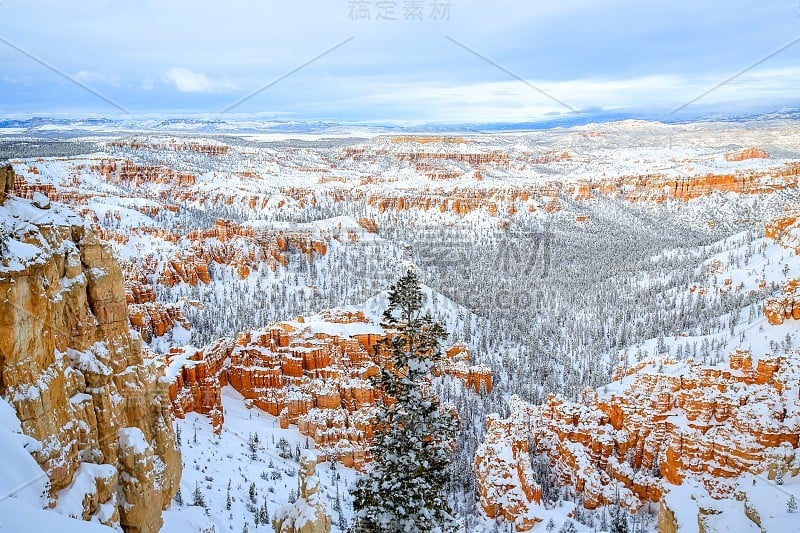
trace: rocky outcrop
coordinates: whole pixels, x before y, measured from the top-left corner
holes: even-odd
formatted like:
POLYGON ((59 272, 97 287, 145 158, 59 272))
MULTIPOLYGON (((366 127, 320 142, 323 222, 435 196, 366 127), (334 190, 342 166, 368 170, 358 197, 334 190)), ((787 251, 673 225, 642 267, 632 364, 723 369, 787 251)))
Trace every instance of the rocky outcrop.
MULTIPOLYGON (((490 415, 487 419, 487 432, 484 440, 476 455, 475 465, 478 482, 478 494, 484 512, 491 518, 501 517, 515 525, 515 530, 523 532, 531 530, 541 519, 536 516, 535 509, 540 503, 542 490, 533 475, 528 439, 523 436, 522 432, 525 428, 519 427, 517 419, 502 420, 497 415, 490 415)), ((514 396, 508 406, 512 413, 516 413, 516 408, 522 403, 514 396)))
POLYGON ((797 253, 800 253, 800 218, 797 213, 797 207, 787 211, 785 216, 770 221, 765 227, 765 236, 775 241, 785 248, 793 250, 797 253))
POLYGON ((0 168, 0 205, 5 200, 6 196, 14 192, 15 173, 12 165, 6 164, 0 168))
POLYGON ((320 480, 315 476, 316 458, 308 451, 304 451, 301 456, 299 473, 300 485, 300 494, 298 499, 295 503, 286 506, 278 511, 272 521, 273 526, 276 533, 330 533, 332 520, 319 493, 320 480))
POLYGON ((218 219, 210 229, 190 232, 183 236, 169 231, 152 228, 139 228, 123 233, 107 230, 100 231, 101 238, 119 245, 125 245, 133 235, 142 235, 179 246, 180 250, 165 257, 153 252, 145 252, 134 258, 120 261, 132 292, 134 284, 142 291, 150 291, 144 285, 159 283, 170 286, 183 283, 193 286, 210 283, 212 263, 231 267, 240 279, 244 279, 264 265, 274 271, 280 266, 287 266, 289 250, 297 250, 310 257, 327 254, 326 240, 341 237, 331 234, 314 235, 309 231, 284 231, 260 230, 218 219))
POLYGON ((12 199, 3 206, 20 217, 11 230, 21 255, 0 265, 0 292, 6 296, 0 303, 0 392, 15 408, 24 432, 40 444, 30 450, 50 479, 51 497, 55 500, 63 490, 81 490, 82 484, 72 484, 83 465, 107 465, 89 497, 77 496, 85 502, 82 516, 120 525, 130 532, 156 532, 161 527, 161 509, 167 505, 176 491, 181 471, 181 462, 174 435, 163 364, 142 352, 140 342, 130 331, 121 270, 107 245, 102 244, 81 218, 59 207, 37 211, 25 200, 12 199))
MULTIPOLYGON (((385 178, 371 176, 363 178, 360 186, 327 190, 308 188, 285 188, 280 192, 300 203, 307 202, 314 204, 331 200, 335 202, 364 202, 379 213, 408 210, 435 211, 463 216, 480 209, 491 216, 512 215, 523 210, 529 212, 558 212, 561 208, 560 198, 565 197, 583 201, 590 201, 597 198, 617 198, 632 202, 663 203, 667 201, 690 201, 717 193, 730 193, 746 195, 769 194, 797 187, 800 170, 800 163, 789 163, 767 169, 740 170, 727 174, 712 173, 674 177, 662 174, 646 174, 592 179, 546 181, 523 186, 515 185, 499 188, 459 184, 452 187, 441 187, 434 185, 422 188, 394 190, 389 186, 377 193, 370 185, 386 182, 385 178)), ((443 179, 450 180, 470 174, 481 179, 480 165, 469 163, 469 171, 444 168, 431 164, 428 159, 414 159, 415 169, 434 183, 443 179)), ((555 156, 555 161, 566 161, 570 157, 561 155, 555 156)))
POLYGON ((319 479, 316 475, 317 460, 307 449, 300 457, 300 496, 295 503, 285 506, 278 511, 272 521, 272 525, 276 533, 329 533, 331 529, 331 518, 319 493, 319 479))
POLYGON ((732 162, 736 162, 751 159, 765 159, 769 157, 768 152, 754 147, 750 147, 738 151, 725 153, 724 156, 725 161, 732 162))
POLYGON ((670 199, 687 201, 717 193, 731 193, 751 195, 756 194, 769 194, 786 189, 793 189, 797 187, 798 176, 800 176, 800 163, 792 163, 766 170, 744 170, 729 174, 716 174, 712 173, 690 176, 670 177, 656 174, 652 175, 627 176, 611 180, 594 182, 590 188, 602 195, 613 197, 621 197, 629 201, 643 201, 661 203, 670 199))
MULTIPOLYGON (((330 311, 314 317, 300 318, 296 321, 278 323, 266 328, 242 333, 235 339, 221 339, 199 351, 175 349, 166 355, 169 362, 170 396, 174 411, 179 418, 190 411, 208 414, 216 431, 220 430, 223 422, 219 388, 229 384, 244 396, 246 402, 278 417, 282 428, 296 425, 300 433, 314 439, 320 458, 336 457, 344 466, 360 468, 370 459, 369 451, 374 431, 374 404, 383 394, 371 381, 388 363, 388 358, 375 350, 386 333, 366 318, 362 312, 330 311)), ((487 366, 469 365, 469 353, 463 345, 451 348, 434 373, 452 375, 477 392, 491 391, 491 374, 487 366)))
POLYGON ((764 304, 764 313, 771 325, 777 325, 781 324, 786 320, 800 320, 800 280, 796 279, 786 281, 783 290, 783 294, 777 297, 771 297, 766 300, 764 304))
POLYGON ((470 361, 470 354, 466 345, 462 344, 456 344, 445 351, 445 356, 438 366, 434 368, 435 375, 447 374, 458 378, 469 388, 478 393, 484 394, 491 393, 493 384, 492 379, 492 371, 487 365, 472 365, 470 361))
POLYGON ((490 417, 485 441, 475 457, 479 492, 484 510, 516 521, 520 516, 529 521, 535 518, 539 495, 530 466, 530 446, 539 454, 544 454, 559 478, 582 493, 587 509, 615 502, 618 496, 623 506, 637 510, 645 501, 659 502, 667 484, 679 485, 688 477, 700 479, 709 493, 718 497, 730 493, 731 483, 744 472, 761 473, 774 463, 785 470, 800 467, 800 461, 794 462, 800 428, 800 398, 797 393, 800 380, 797 370, 800 358, 797 354, 754 360, 748 352, 737 352, 730 355, 729 369, 659 360, 635 371, 630 378, 610 387, 613 392, 602 393, 587 388, 581 402, 570 402, 552 394, 544 405, 534 406, 513 398, 508 419, 490 417), (776 453, 782 462, 775 463, 776 453))
POLYGON ((192 327, 185 316, 181 305, 176 303, 166 304, 159 302, 149 302, 140 304, 132 304, 128 306, 130 323, 133 329, 137 331, 145 342, 149 342, 155 337, 163 336, 177 325, 187 330, 192 327))
POLYGON ((180 172, 168 167, 157 165, 137 165, 129 160, 103 159, 98 161, 88 169, 93 172, 100 174, 108 181, 117 185, 122 184, 135 187, 147 184, 166 184, 176 187, 186 187, 196 184, 196 176, 190 173, 180 172))

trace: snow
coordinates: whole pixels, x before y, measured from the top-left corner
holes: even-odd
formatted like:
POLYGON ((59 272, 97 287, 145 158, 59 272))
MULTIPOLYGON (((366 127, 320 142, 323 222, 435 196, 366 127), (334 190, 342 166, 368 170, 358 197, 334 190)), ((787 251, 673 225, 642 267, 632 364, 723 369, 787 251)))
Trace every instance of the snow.
POLYGON ((114 531, 107 527, 65 517, 56 512, 45 510, 48 479, 30 453, 33 448, 39 446, 36 441, 22 434, 20 423, 12 406, 0 397, 0 486, 0 533, 15 533, 25 531, 57 531, 67 533, 97 533, 114 531))
POLYGON ((39 508, 26 501, 19 501, 13 497, 0 502, 0 531, 14 533, 30 531, 40 532, 49 531, 64 533, 112 533, 116 530, 97 523, 87 522, 79 519, 67 518, 55 512, 39 508))
MULTIPOLYGON (((95 464, 83 462, 79 465, 69 486, 59 491, 55 511, 67 517, 81 517, 84 511, 83 502, 87 494, 96 496, 98 482, 110 485, 117 475, 117 470, 114 466, 107 464, 95 464)), ((110 507, 116 507, 115 501, 112 497, 112 502, 108 502, 110 507)), ((95 515, 92 520, 99 520, 103 516, 95 515)))
MULTIPOLYGON (((228 385, 221 391, 225 422, 220 436, 213 435, 208 418, 194 413, 188 413, 185 419, 176 421, 176 427, 180 429, 184 470, 180 485, 184 506, 174 504, 164 515, 163 533, 175 533, 215 526, 217 531, 241 531, 245 520, 254 532, 253 514, 247 510, 249 483, 255 483, 258 495, 256 503, 260 507, 266 498, 270 519, 288 500, 289 492, 298 490, 298 464, 293 458, 287 459, 280 457, 277 446, 281 438, 285 438, 293 454, 298 446, 302 452, 315 458, 313 440, 300 435, 296 428, 281 429, 277 418, 254 407, 248 409, 242 396, 228 385), (189 505, 197 481, 209 508, 207 515, 201 508, 189 505), (251 459, 247 442, 252 434, 257 434, 260 442, 256 460, 251 459), (225 509, 228 480, 231 480, 232 511, 225 509), (196 431, 197 443, 193 442, 196 431)), ((330 510, 336 494, 336 484, 333 480, 330 463, 317 464, 316 474, 320 481, 320 496, 330 510)), ((345 518, 349 521, 353 518, 347 488, 355 484, 356 472, 337 464, 336 470, 341 477, 339 488, 345 518)), ((333 512, 334 532, 338 533, 337 514, 333 512)))
POLYGON ((31 201, 13 197, 8 197, 0 208, 0 227, 10 235, 7 243, 8 251, 0 256, 0 275, 23 270, 32 264, 38 263, 45 260, 52 251, 50 245, 39 231, 39 226, 62 225, 71 225, 84 226, 84 219, 65 207, 53 205, 50 209, 43 210, 35 207, 31 201))
POLYGON ((138 455, 146 453, 150 447, 143 433, 139 428, 131 427, 118 430, 118 441, 121 448, 125 450, 129 450, 138 455))

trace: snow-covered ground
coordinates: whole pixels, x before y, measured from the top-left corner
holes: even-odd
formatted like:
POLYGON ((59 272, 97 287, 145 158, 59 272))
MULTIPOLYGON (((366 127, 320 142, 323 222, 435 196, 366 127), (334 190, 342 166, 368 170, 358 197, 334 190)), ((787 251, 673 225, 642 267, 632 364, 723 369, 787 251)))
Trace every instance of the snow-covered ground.
MULTIPOLYGON (((230 531, 241 532, 246 522, 249 531, 272 531, 272 525, 256 525, 253 509, 260 510, 265 504, 270 520, 281 507, 290 503, 290 498, 299 494, 298 459, 300 451, 314 448, 313 440, 300 435, 296 428, 281 429, 277 419, 255 407, 248 408, 244 399, 232 387, 225 387, 222 395, 225 423, 220 435, 214 434, 206 417, 190 412, 184 420, 175 421, 180 432, 184 471, 180 486, 183 505, 174 501, 172 507, 164 513, 165 524, 162 530, 166 533, 182 533, 188 531, 230 531), (207 507, 195 505, 194 495, 197 488, 207 507), (250 443, 256 434, 259 440, 254 453, 251 449, 250 443), (255 498, 251 499, 250 484, 255 484, 255 498), (282 439, 289 458, 281 449, 282 439), (229 493, 231 502, 230 509, 226 508, 229 493)), ((333 532, 344 531, 339 527, 352 521, 351 499, 347 490, 353 486, 357 474, 354 470, 326 462, 318 464, 316 472, 321 481, 321 495, 333 517, 333 532)))

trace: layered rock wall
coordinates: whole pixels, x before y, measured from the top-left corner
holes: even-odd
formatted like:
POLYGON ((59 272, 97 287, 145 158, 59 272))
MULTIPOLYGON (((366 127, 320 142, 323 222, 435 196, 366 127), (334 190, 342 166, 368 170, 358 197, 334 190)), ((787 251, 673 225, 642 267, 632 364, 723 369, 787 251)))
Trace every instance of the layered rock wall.
MULTIPOLYGON (((186 352, 178 348, 169 353, 171 383, 170 396, 177 417, 191 411, 207 414, 218 432, 223 422, 219 388, 228 384, 242 394, 248 403, 278 417, 281 427, 297 426, 300 433, 313 438, 322 458, 335 457, 344 465, 360 468, 370 459, 369 450, 373 436, 374 406, 383 393, 369 381, 388 365, 387 357, 374 349, 386 336, 380 328, 371 324, 361 312, 334 311, 312 318, 276 324, 267 328, 242 333, 235 339, 221 339, 199 351, 186 352), (342 335, 329 334, 330 329, 344 330, 342 335)), ((435 370, 437 375, 448 374, 462 380, 466 386, 478 392, 490 392, 492 384, 489 367, 469 364, 469 354, 464 346, 456 346, 447 351, 447 356, 435 370)))
MULTIPOLYGON (((702 481, 711 495, 724 496, 731 491, 730 481, 747 472, 758 473, 771 467, 776 450, 797 450, 800 427, 800 375, 797 371, 800 357, 796 354, 754 360, 748 352, 733 352, 728 368, 661 362, 663 371, 654 371, 654 365, 636 371, 604 395, 587 388, 581 402, 570 402, 552 395, 544 405, 534 407, 518 399, 511 401, 509 419, 489 418, 486 439, 476 457, 478 488, 484 510, 488 513, 501 513, 512 519, 527 515, 539 503, 536 485, 531 485, 529 447, 546 456, 563 483, 574 486, 583 496, 587 509, 612 503, 619 497, 624 507, 638 509, 643 502, 660 500, 666 484, 680 485, 688 475, 702 481), (516 498, 502 496, 507 492, 516 498)), ((790 463, 793 475, 800 468, 800 464, 790 463)))
POLYGON ((81 490, 69 488, 82 465, 108 465, 101 488, 85 499, 84 518, 91 518, 101 505, 113 502, 116 512, 98 518, 133 532, 157 532, 161 525, 161 511, 176 492, 181 471, 180 453, 176 445, 163 364, 144 356, 139 339, 131 335, 121 271, 110 251, 80 219, 66 212, 43 212, 38 216, 28 202, 15 199, 11 208, 34 219, 30 222, 18 222, 13 229, 13 237, 31 254, 0 265, 0 292, 6 296, 0 303, 0 392, 15 408, 24 432, 41 444, 31 452, 48 476, 54 502, 62 490, 81 490))

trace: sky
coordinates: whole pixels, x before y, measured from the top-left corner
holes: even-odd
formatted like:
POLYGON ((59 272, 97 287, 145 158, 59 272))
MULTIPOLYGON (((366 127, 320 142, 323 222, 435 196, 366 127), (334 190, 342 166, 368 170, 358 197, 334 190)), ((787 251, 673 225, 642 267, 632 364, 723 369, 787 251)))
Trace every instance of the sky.
POLYGON ((547 1, 475 0, 282 0, 171 1, 85 0, 78 1, 0 0, 0 117, 67 116, 81 117, 200 116, 207 118, 257 117, 270 120, 415 123, 520 122, 613 112, 672 117, 761 112, 800 107, 800 0, 551 0, 547 1))

